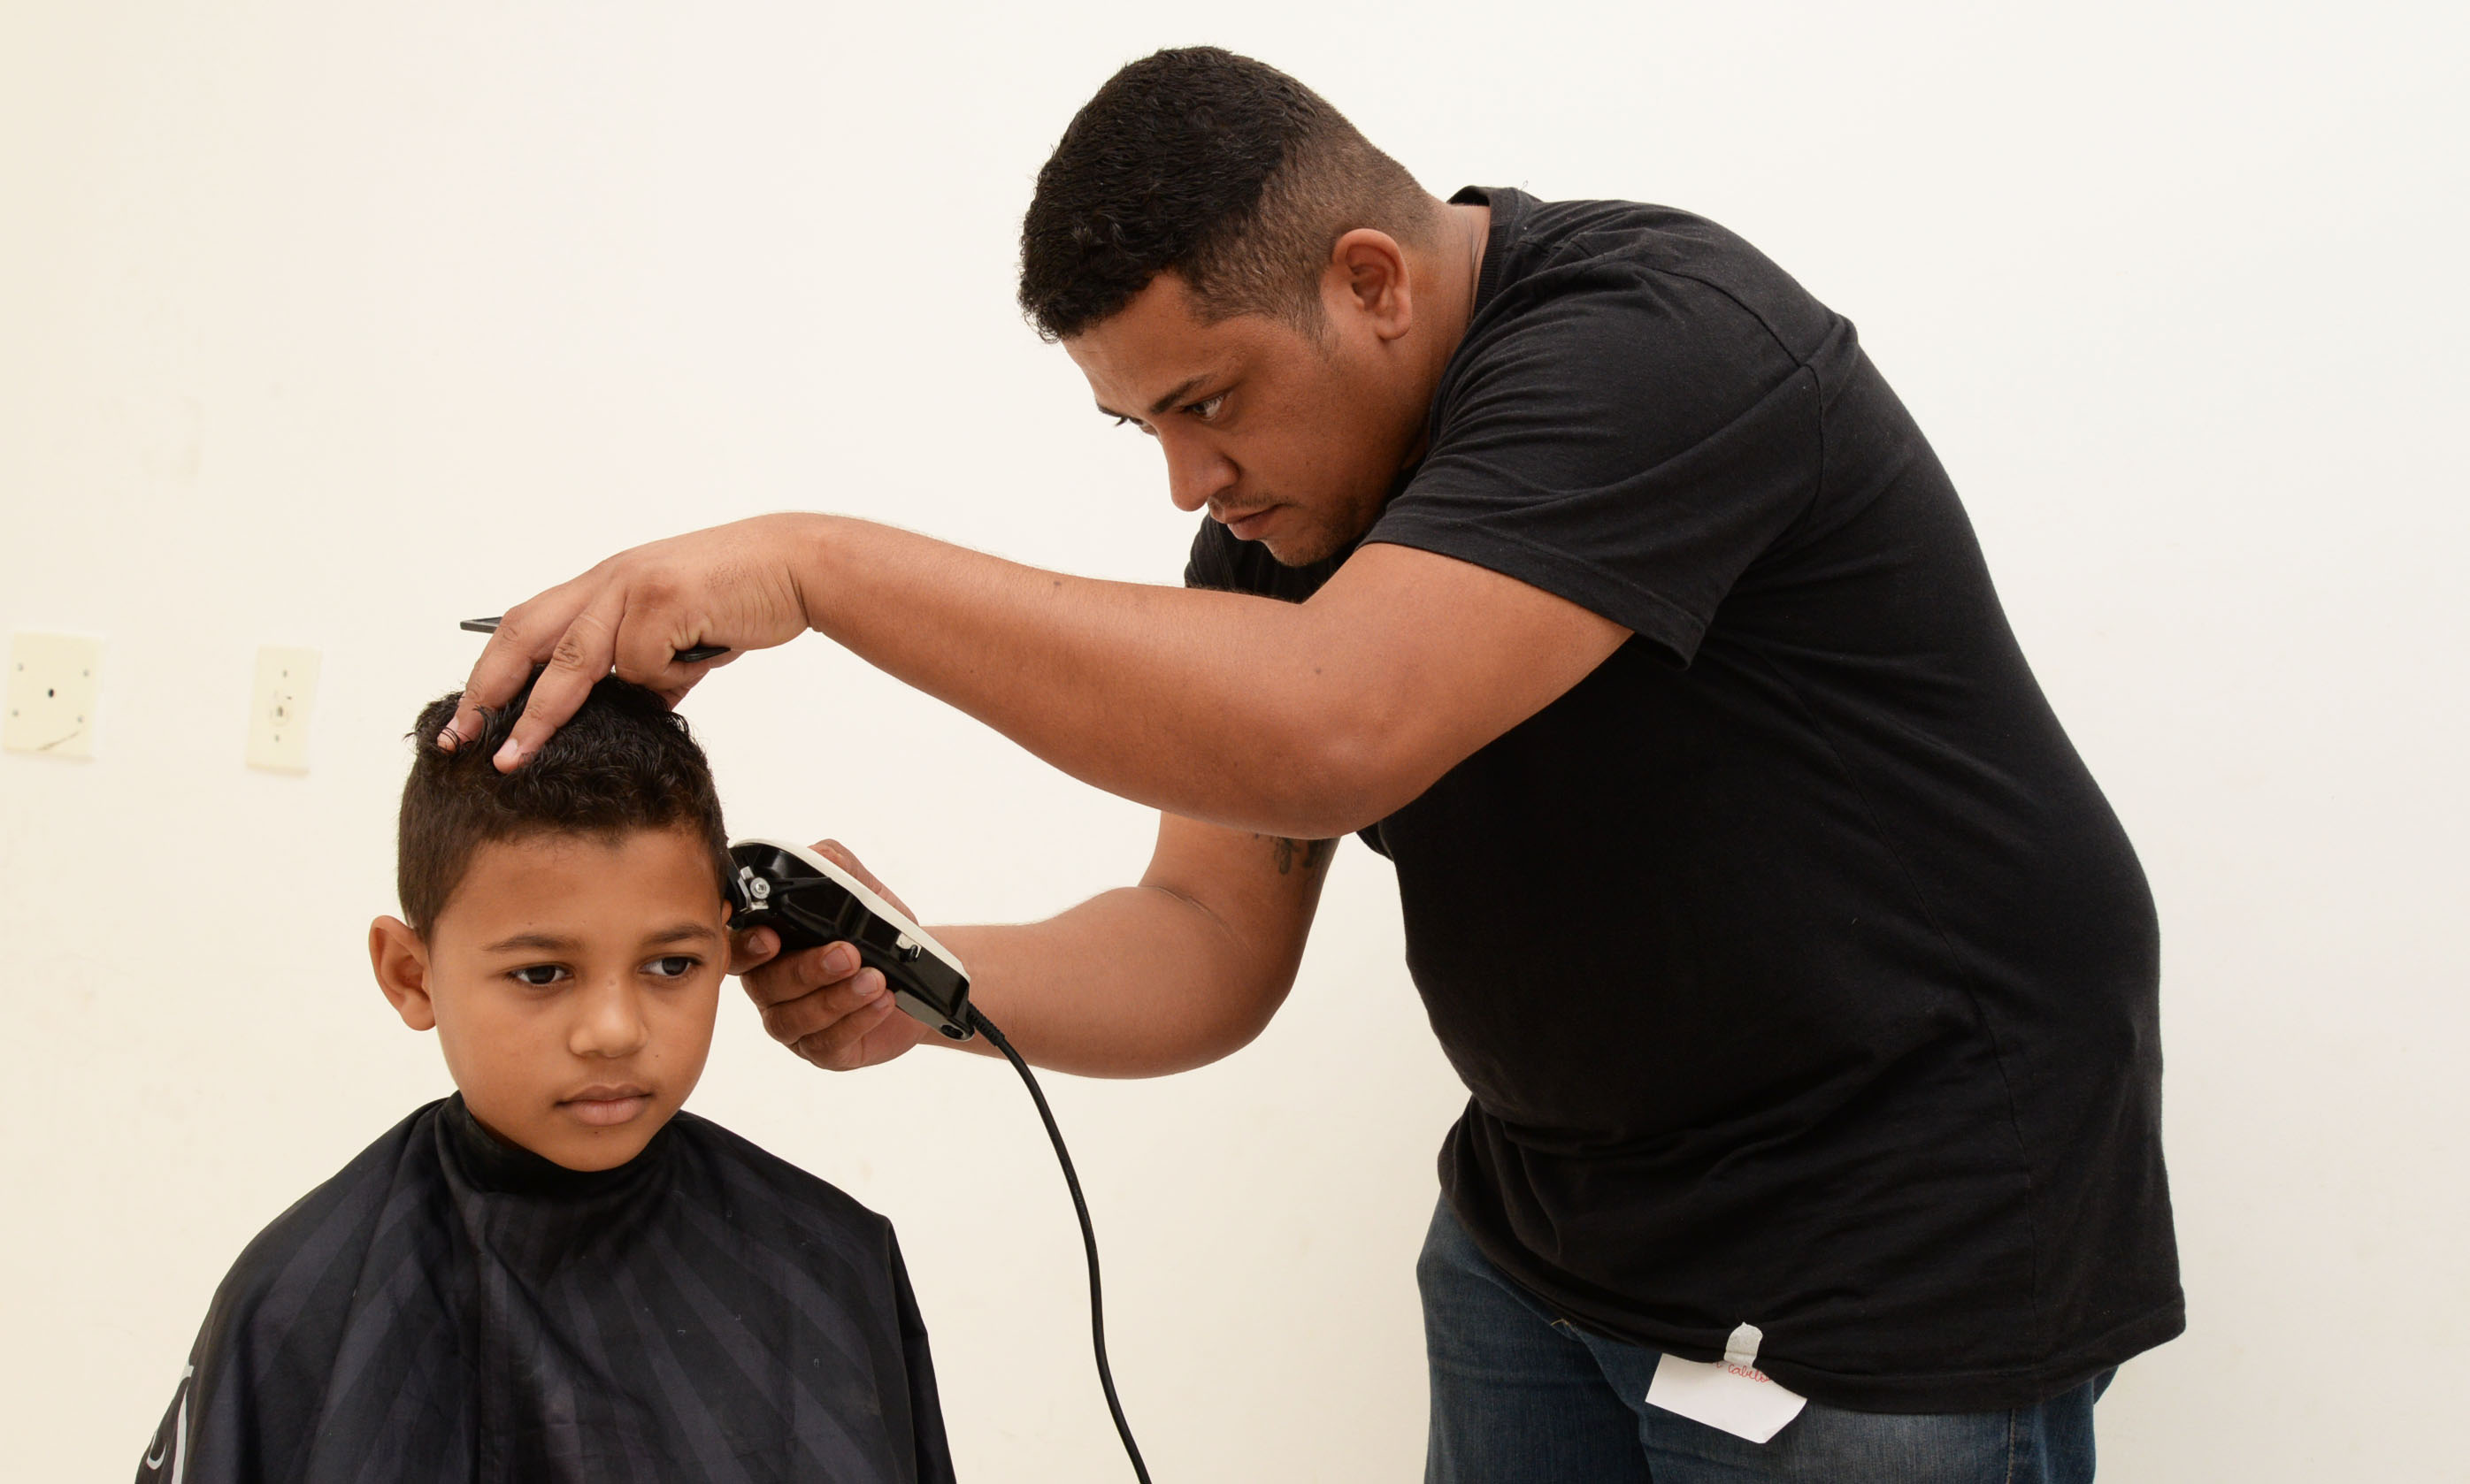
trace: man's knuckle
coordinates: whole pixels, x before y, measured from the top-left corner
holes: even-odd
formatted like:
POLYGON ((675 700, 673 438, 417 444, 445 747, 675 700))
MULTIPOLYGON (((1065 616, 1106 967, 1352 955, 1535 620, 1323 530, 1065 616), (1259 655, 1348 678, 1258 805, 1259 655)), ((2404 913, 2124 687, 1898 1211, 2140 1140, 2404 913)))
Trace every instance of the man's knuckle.
POLYGON ((550 662, 562 668, 580 669, 588 665, 590 657, 586 639, 578 624, 569 628, 560 638, 552 651, 550 662))

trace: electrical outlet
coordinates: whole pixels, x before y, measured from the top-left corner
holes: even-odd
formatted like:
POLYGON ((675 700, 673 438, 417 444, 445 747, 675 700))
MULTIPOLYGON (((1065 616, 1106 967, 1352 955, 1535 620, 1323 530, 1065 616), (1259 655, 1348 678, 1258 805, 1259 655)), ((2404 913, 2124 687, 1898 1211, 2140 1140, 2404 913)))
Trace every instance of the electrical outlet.
POLYGON ((307 773, 309 724, 319 667, 319 655, 315 650, 268 646, 259 650, 251 696, 246 759, 248 766, 279 772, 307 773))
POLYGON ((0 730, 0 745, 11 751, 65 758, 90 758, 99 688, 100 639, 22 632, 12 637, 6 692, 7 714, 0 730))

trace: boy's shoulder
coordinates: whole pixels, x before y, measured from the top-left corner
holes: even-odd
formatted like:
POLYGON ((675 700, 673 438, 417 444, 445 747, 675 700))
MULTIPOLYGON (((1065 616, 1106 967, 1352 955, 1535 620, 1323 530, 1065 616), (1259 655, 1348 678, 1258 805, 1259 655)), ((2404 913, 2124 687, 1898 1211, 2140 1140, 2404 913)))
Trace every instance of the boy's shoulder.
MULTIPOLYGON (((436 1268, 439 1256, 460 1248, 449 1230, 458 1219, 453 1192, 457 1183, 440 1150, 453 1133, 437 1125, 453 1112, 450 1100, 418 1107, 265 1227, 234 1262, 215 1296, 200 1345, 210 1349, 245 1338, 245 1348, 317 1351, 338 1342, 350 1315, 380 1295, 363 1290, 377 1274, 390 1274, 443 1298, 455 1277, 436 1268)), ((708 1119, 681 1110, 663 1133, 670 1173, 666 1198, 681 1203, 688 1227, 701 1228, 715 1259, 725 1249, 733 1262, 820 1264, 817 1278, 837 1267, 848 1282, 831 1285, 845 1292, 905 1292, 907 1277, 891 1222, 832 1184, 708 1119)))
POLYGON ((233 1263, 214 1301, 215 1317, 241 1317, 241 1312, 280 1321, 314 1309, 315 1296, 339 1285, 346 1292, 354 1285, 372 1241, 382 1231, 405 1239, 438 1218, 432 1203, 420 1198, 429 1183, 417 1175, 437 1160, 431 1126, 444 1105, 442 1099, 414 1110, 263 1228, 233 1263))
MULTIPOLYGON (((434 1241, 442 1214, 428 1196, 436 1157, 432 1126, 442 1103, 430 1103, 408 1116, 268 1224, 245 1248, 219 1284, 140 1477, 208 1479, 288 1477, 317 1425, 326 1393, 322 1385, 302 1385, 301 1378, 330 1376, 376 1256, 414 1252, 434 1241), (210 1466, 189 1458, 191 1438, 213 1439, 210 1466)), ((417 1281, 427 1277, 397 1262, 389 1265, 417 1281)))
MULTIPOLYGON (((452 1181, 440 1165, 438 1120, 451 1114, 451 1100, 439 1100, 414 1110, 266 1226, 236 1260, 224 1285, 264 1300, 312 1294, 338 1277, 348 1288, 352 1273, 328 1274, 337 1262, 357 1269, 376 1243, 394 1248, 454 1217, 445 1193, 452 1181)), ((894 1250, 890 1221, 827 1181, 707 1118, 681 1109, 664 1131, 677 1176, 671 1194, 723 1214, 728 1222, 751 1237, 784 1228, 877 1251, 894 1250)))
POLYGON ((818 1241, 878 1262, 899 1263, 892 1223, 837 1187, 711 1120, 681 1109, 665 1132, 676 1142, 681 1188, 724 1213, 731 1223, 757 1234, 767 1228, 796 1242, 818 1241))

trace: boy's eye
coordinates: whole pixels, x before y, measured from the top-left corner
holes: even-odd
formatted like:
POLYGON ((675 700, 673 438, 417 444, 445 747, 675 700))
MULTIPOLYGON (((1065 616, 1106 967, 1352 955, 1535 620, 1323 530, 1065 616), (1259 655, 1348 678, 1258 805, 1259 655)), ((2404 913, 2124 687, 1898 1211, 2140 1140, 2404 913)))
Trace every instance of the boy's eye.
POLYGON ((530 987, 546 987, 558 982, 569 974, 565 966, 557 964, 534 964, 511 970, 511 976, 519 983, 530 987))
POLYGON ((681 978, 692 972, 700 961, 691 956, 677 955, 664 957, 651 962, 646 967, 655 976, 664 978, 681 978))
POLYGON ((1227 393, 1222 393, 1204 400, 1189 405, 1183 409, 1200 420, 1207 421, 1215 417, 1224 403, 1227 393))

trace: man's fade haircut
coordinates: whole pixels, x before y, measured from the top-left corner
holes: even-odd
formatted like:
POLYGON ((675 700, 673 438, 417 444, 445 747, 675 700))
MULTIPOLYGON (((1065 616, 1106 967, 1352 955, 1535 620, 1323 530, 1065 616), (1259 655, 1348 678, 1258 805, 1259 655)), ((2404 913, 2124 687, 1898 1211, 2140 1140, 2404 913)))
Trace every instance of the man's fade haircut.
POLYGON ((1314 333, 1322 325, 1318 286, 1333 244, 1347 231, 1369 226, 1419 246, 1431 238, 1431 198, 1402 166, 1370 144, 1342 115, 1304 84, 1268 65, 1211 46, 1163 50, 1124 67, 1078 112, 1041 172, 1023 224, 1019 297, 1025 314, 1050 342, 1074 336, 1117 313, 1162 270, 1184 278, 1205 322, 1260 313, 1314 333))
POLYGON ((581 834, 611 841, 637 829, 690 828, 709 849, 718 891, 731 874, 724 823, 710 766, 683 718, 674 714, 657 693, 612 677, 599 682, 574 715, 513 773, 500 773, 492 760, 520 717, 530 687, 499 709, 483 711, 483 733, 448 752, 436 739, 457 711, 461 692, 448 694, 424 707, 412 735, 416 754, 402 795, 398 820, 397 891, 408 922, 425 940, 482 845, 548 835, 581 834))

